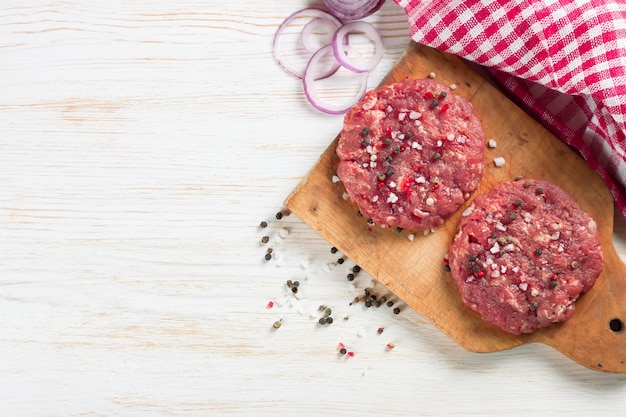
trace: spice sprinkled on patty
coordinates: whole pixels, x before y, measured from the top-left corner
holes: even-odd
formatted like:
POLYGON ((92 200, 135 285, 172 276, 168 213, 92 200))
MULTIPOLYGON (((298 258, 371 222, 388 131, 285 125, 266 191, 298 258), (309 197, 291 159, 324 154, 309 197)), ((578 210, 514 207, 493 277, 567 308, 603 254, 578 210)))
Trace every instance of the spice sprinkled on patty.
POLYGON ((407 79, 369 92, 346 114, 336 153, 340 160, 336 173, 343 183, 349 198, 357 204, 361 213, 375 224, 411 229, 432 229, 439 226, 464 203, 477 188, 485 169, 483 160, 485 144, 485 136, 481 124, 470 103, 433 79, 413 80, 407 79))
POLYGON ((514 334, 529 333, 539 328, 568 320, 574 313, 574 305, 580 294, 592 288, 603 267, 603 258, 596 223, 565 190, 547 180, 527 180, 500 184, 487 193, 477 196, 471 206, 463 213, 457 234, 449 250, 449 264, 452 276, 460 290, 464 302, 486 321, 514 334))

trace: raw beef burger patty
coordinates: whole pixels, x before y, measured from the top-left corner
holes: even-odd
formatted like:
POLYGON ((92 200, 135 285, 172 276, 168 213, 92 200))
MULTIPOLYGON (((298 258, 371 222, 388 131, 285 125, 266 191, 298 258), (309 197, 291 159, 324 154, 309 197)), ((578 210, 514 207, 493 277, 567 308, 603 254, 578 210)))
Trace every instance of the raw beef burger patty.
POLYGON ((596 224, 592 218, 582 210, 570 195, 555 184, 545 180, 522 180, 498 185, 488 193, 477 196, 471 206, 464 211, 459 226, 459 230, 449 250, 449 264, 452 276, 459 288, 464 302, 481 315, 482 319, 514 334, 529 333, 539 328, 567 320, 574 314, 574 303, 580 294, 592 288, 603 267, 603 258, 596 224))
POLYGON ((342 181, 351 200, 357 204, 362 215, 377 224, 412 229, 431 229, 441 225, 446 217, 456 212, 478 186, 484 172, 484 157, 485 137, 481 124, 470 103, 433 79, 411 80, 407 79, 369 92, 345 116, 336 152, 340 160, 336 173, 342 181))

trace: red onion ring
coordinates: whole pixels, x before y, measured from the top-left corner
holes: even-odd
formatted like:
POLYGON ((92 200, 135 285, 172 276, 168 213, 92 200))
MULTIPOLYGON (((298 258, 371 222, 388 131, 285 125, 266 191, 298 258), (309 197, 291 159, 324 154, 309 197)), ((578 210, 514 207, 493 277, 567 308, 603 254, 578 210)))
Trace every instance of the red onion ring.
POLYGON ((333 35, 331 38, 331 43, 335 33, 341 25, 332 20, 324 18, 315 18, 310 21, 303 27, 300 38, 302 46, 311 53, 315 53, 319 48, 311 44, 310 39, 314 31, 319 28, 326 30, 333 35))
POLYGON ((335 57, 340 64, 346 68, 354 72, 359 73, 370 71, 374 69, 379 64, 382 59, 384 51, 383 39, 374 26, 367 22, 363 21, 351 21, 341 26, 334 34, 332 44, 335 57), (362 31, 374 43, 375 47, 375 54, 365 64, 359 65, 351 59, 347 49, 345 41, 350 32, 362 31))
POLYGON ((326 103, 317 95, 317 91, 315 85, 316 80, 314 75, 316 68, 320 61, 325 55, 333 53, 333 45, 329 44, 321 48, 313 54, 306 68, 302 79, 305 95, 310 104, 316 109, 327 114, 338 115, 343 114, 358 102, 363 96, 367 89, 368 72, 363 72, 359 74, 361 77, 361 86, 359 92, 347 103, 341 105, 337 105, 326 103))
POLYGON ((381 8, 385 2, 385 0, 324 0, 324 3, 331 12, 332 13, 339 18, 345 20, 356 20, 361 19, 372 14, 381 8))
MULTIPOLYGON (((341 26, 342 22, 330 13, 324 10, 313 7, 300 9, 285 18, 275 33, 273 41, 273 53, 278 65, 285 71, 296 78, 303 79, 303 72, 297 70, 288 65, 280 58, 279 49, 279 41, 282 34, 292 21, 300 17, 308 17, 306 16, 327 19, 335 23, 337 27, 341 26)), ((327 72, 318 77, 320 78, 324 78, 336 72, 337 68, 332 68, 327 72)))

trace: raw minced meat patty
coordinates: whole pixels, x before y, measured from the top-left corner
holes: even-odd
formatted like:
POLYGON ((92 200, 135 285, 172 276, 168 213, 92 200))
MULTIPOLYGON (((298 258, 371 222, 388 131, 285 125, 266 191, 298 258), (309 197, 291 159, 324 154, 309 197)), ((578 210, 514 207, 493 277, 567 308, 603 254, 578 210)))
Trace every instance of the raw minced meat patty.
POLYGON ((345 116, 336 152, 340 160, 337 171, 351 200, 357 204, 362 215, 377 224, 412 229, 431 229, 441 225, 445 218, 456 212, 478 186, 484 172, 484 158, 485 137, 482 126, 471 105, 466 99, 452 93, 449 88, 432 79, 407 79, 368 92, 345 116))
POLYGON ((457 233, 448 254, 451 273, 460 290, 464 302, 480 314, 483 319, 513 334, 529 333, 539 328, 567 320, 574 314, 574 304, 580 294, 592 288, 603 267, 603 257, 595 221, 583 211, 568 193, 552 182, 534 179, 522 180, 500 184, 487 193, 477 196, 472 204, 463 212, 457 233))

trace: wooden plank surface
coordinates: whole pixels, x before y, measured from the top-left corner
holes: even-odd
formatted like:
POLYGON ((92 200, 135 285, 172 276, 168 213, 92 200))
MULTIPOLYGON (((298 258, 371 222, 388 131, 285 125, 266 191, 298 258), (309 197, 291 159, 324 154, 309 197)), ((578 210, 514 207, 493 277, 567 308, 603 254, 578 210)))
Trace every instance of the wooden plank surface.
POLYGON ((537 331, 530 335, 514 336, 482 321, 478 315, 464 305, 450 275, 444 271, 443 259, 456 232, 461 213, 471 202, 472 198, 434 233, 423 234, 408 230, 401 233, 389 228, 370 227, 364 218, 357 216, 358 206, 343 198, 344 190, 341 183, 332 181, 338 161, 334 154, 336 141, 329 147, 320 160, 288 199, 286 205, 296 214, 363 267, 392 292, 464 347, 475 352, 493 352, 535 341, 547 343, 587 367, 608 372, 626 372, 626 333, 611 330, 609 322, 626 317, 626 296, 625 265, 616 255, 612 242, 613 228, 613 207, 610 193, 600 177, 580 157, 507 99, 461 60, 426 47, 412 43, 384 82, 396 82, 408 77, 423 78, 433 71, 442 84, 459 86, 454 92, 470 100, 482 121, 487 138, 496 140, 497 148, 486 151, 486 171, 476 194, 487 192, 499 183, 514 180, 517 176, 549 179, 567 190, 596 221, 606 259, 603 273, 592 290, 577 301, 578 313, 568 322, 537 331), (492 161, 498 155, 507 161, 503 167, 496 167, 492 161), (412 241, 407 238, 408 234, 416 237, 412 241))
MULTIPOLYGON (((370 309, 349 302, 369 288, 382 294, 386 289, 363 270, 352 283, 345 279, 354 261, 336 262, 344 253, 329 253, 331 244, 295 215, 274 219, 284 200, 315 163, 341 128, 341 118, 325 116, 308 107, 299 82, 279 70, 271 53, 272 34, 285 16, 311 3, 303 0, 258 2, 238 1, 16 1, 0 3, 0 416, 314 416, 440 415, 555 416, 622 415, 626 388, 624 375, 593 372, 543 344, 531 344, 496 353, 478 354, 467 351, 407 305, 394 298, 401 312, 396 316, 387 308, 370 309), (318 326, 320 303, 331 307, 336 321, 330 326, 318 326), (287 279, 301 281, 298 297, 287 291, 287 279), (351 359, 337 354, 340 341, 356 354, 351 359), (270 263, 263 259, 269 245, 275 250, 270 263), (282 326, 275 331, 271 325, 282 318, 282 326), (268 246, 260 242, 264 235, 271 237, 268 246), (269 221, 266 229, 258 228, 261 220, 269 221)), ((389 2, 371 19, 385 39, 385 59, 370 76, 370 87, 376 86, 397 61, 408 41, 407 21, 401 9, 389 2)), ((626 221, 617 214, 613 239, 621 257, 626 255, 626 221)), ((344 99, 350 91, 335 88, 326 92, 328 100, 344 99)))

